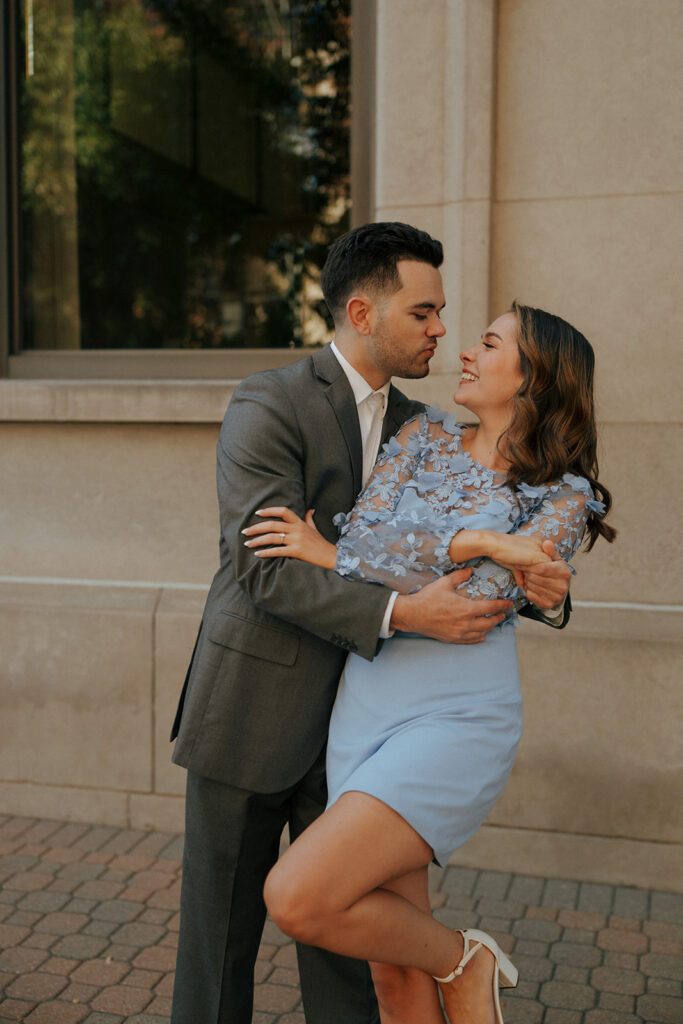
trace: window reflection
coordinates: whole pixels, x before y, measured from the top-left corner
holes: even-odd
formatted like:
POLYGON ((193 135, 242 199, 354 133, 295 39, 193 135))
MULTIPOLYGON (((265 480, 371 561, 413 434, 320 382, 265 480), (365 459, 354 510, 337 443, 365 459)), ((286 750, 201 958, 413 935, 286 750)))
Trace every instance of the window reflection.
POLYGON ((317 276, 329 242, 349 225, 349 0, 238 0, 24 0, 25 68, 22 117, 22 178, 26 348, 273 347, 319 343, 328 337, 317 276))

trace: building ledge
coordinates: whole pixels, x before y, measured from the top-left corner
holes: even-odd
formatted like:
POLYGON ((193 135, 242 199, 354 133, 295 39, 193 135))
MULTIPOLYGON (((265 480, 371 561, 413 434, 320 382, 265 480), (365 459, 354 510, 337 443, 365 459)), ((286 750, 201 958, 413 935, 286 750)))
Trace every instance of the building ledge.
POLYGON ((0 422, 108 422, 220 423, 238 380, 223 379, 211 381, 201 380, 180 381, 156 380, 0 380, 0 422))

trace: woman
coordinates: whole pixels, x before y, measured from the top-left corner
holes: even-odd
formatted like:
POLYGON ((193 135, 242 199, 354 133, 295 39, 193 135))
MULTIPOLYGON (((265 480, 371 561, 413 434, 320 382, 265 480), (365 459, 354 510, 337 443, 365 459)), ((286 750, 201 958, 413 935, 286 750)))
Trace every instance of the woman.
MULTIPOLYGON (((477 645, 455 647, 419 637, 399 635, 386 642, 372 664, 352 655, 348 657, 332 716, 328 748, 329 808, 290 848, 269 874, 264 894, 270 913, 283 930, 299 940, 371 962, 383 1023, 443 1022, 436 978, 449 1020, 461 1024, 503 1024, 497 987, 516 983, 517 971, 489 936, 475 930, 453 931, 430 917, 426 871, 433 858, 441 863, 479 827, 507 781, 521 733, 521 702, 512 623, 506 620, 477 645)), ((304 522, 286 508, 260 510, 266 521, 244 530, 259 557, 295 557, 407 593, 458 566, 473 565, 473 577, 461 587, 471 597, 511 597, 519 608, 524 602, 525 567, 550 559, 541 546, 549 539, 567 560, 588 533, 588 549, 600 535, 612 541, 616 533, 600 519, 612 504, 609 493, 597 481, 596 439, 592 392, 593 352, 585 337, 558 317, 516 303, 487 329, 480 342, 461 356, 464 371, 454 399, 479 417, 478 428, 467 428, 435 409, 406 424, 383 452, 335 547, 316 532, 310 511, 304 522)))

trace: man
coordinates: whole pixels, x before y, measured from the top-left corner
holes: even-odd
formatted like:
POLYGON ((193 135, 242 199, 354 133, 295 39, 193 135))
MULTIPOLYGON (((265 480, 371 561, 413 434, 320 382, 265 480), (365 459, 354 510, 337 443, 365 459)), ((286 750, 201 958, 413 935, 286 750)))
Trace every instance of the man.
MULTIPOLYGON (((172 1024, 251 1024, 254 966, 265 914, 261 886, 276 856, 283 826, 294 839, 325 807, 324 752, 329 716, 347 650, 372 660, 382 639, 397 628, 449 642, 477 643, 503 618, 510 601, 466 601, 455 590, 470 572, 455 572, 412 595, 395 595, 383 587, 347 581, 335 573, 291 559, 258 559, 240 534, 261 507, 285 505, 301 515, 314 507, 316 525, 329 540, 337 539, 332 517, 351 508, 371 468, 380 444, 421 408, 390 385, 390 376, 424 377, 444 329, 439 318, 444 302, 440 272, 442 245, 425 233, 401 224, 369 224, 345 235, 332 245, 322 276, 323 293, 336 323, 335 343, 289 367, 252 376, 239 386, 228 408, 218 444, 218 487, 221 524, 220 567, 212 584, 173 732, 178 738, 173 759, 188 769, 185 848, 178 962, 172 1024)), ((308 1024, 369 1024, 379 1020, 367 965, 302 946, 298 951, 304 1005, 308 1024)), ((567 592, 569 571, 563 562, 553 562, 530 583, 536 602, 550 607, 567 592)))

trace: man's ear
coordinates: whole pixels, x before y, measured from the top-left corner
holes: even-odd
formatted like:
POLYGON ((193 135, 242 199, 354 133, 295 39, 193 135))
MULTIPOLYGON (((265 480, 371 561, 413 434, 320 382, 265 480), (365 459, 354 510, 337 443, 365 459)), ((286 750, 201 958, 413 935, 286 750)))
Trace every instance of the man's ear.
POLYGON ((372 334, 372 321, 374 309, 374 305, 368 297, 362 294, 358 294, 351 297, 348 301, 346 307, 346 311, 349 322, 355 331, 359 334, 366 336, 372 334))

